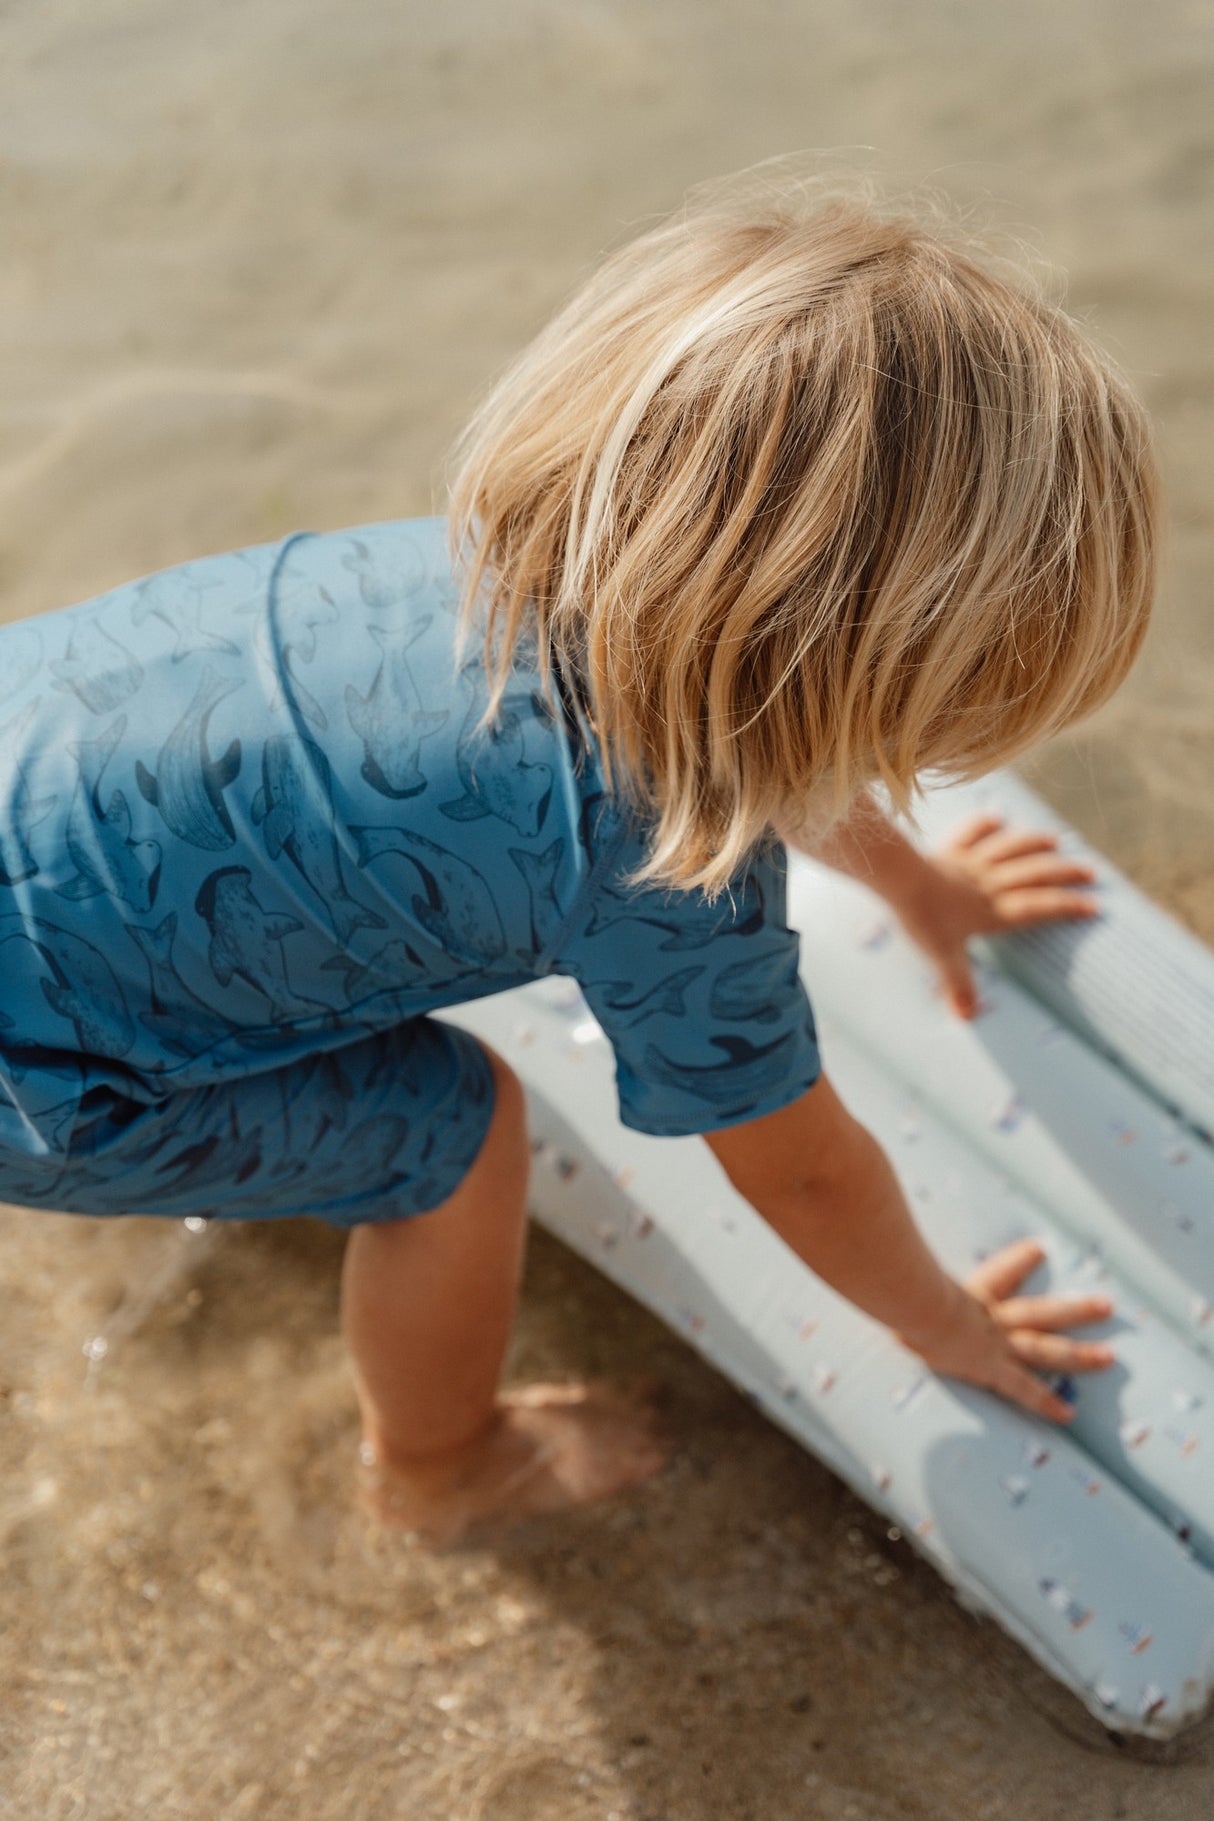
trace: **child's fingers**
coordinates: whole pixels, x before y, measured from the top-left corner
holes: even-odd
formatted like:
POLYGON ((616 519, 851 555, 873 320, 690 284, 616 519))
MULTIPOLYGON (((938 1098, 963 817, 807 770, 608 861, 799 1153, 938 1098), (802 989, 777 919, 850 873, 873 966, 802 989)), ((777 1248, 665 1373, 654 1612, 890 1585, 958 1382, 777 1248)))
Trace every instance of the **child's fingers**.
POLYGON ((991 861, 1002 861, 1027 855, 1056 850, 1059 838, 1048 831, 1020 829, 991 834, 982 840, 982 858, 991 861))
POLYGON ((1111 1298, 1099 1295, 1079 1296, 1043 1295, 1026 1297, 1010 1297, 991 1308, 991 1314, 1001 1327, 1009 1329, 1032 1329, 1040 1331, 1054 1331, 1108 1318, 1113 1308, 1111 1298))
POLYGON ((1012 928, 1028 926, 1039 922, 1069 918, 1093 917, 1100 914, 1100 907, 1090 894, 1084 894, 1062 887, 1037 887, 999 893, 997 907, 1003 926, 1012 928))
POLYGON ((1066 1423, 1072 1421, 1074 1414, 1074 1408, 1032 1372, 1010 1358, 997 1376, 991 1388, 1011 1401, 1048 1420, 1066 1423))
POLYGON ((1097 875, 1092 866, 1048 851, 997 862, 996 888, 1001 892, 1026 887, 1095 883, 1097 875))
POLYGON ((996 814, 981 814, 964 823, 949 835, 947 842, 948 848, 966 848, 972 846, 984 837, 1004 826, 1004 819, 996 814))
POLYGON ((1104 1343, 1077 1341, 1060 1334, 1043 1333, 1030 1329, 1009 1333, 1008 1340, 1018 1358, 1036 1369, 1059 1372, 1100 1370, 1112 1364, 1115 1357, 1113 1349, 1104 1343))
POLYGON ((1046 1252, 1038 1240, 1025 1238, 1013 1242, 987 1258, 969 1274, 965 1281, 965 1289, 986 1303, 1004 1302, 1043 1260, 1046 1252))

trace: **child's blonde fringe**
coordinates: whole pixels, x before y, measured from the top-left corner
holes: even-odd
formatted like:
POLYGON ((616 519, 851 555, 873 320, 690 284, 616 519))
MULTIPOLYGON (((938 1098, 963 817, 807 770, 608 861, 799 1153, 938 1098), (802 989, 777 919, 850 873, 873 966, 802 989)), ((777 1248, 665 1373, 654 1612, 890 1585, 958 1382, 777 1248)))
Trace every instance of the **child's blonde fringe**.
POLYGON ((1129 387, 1070 317, 930 213, 926 227, 873 201, 767 175, 699 201, 612 255, 502 377, 462 437, 452 492, 452 545, 464 571, 464 633, 482 635, 496 712, 520 635, 535 633, 545 678, 556 660, 580 679, 610 782, 653 821, 650 852, 636 878, 717 894, 771 827, 820 835, 871 782, 908 814, 921 773, 977 776, 1096 708, 1122 681, 1143 641, 1155 588, 1160 504, 1147 422, 1129 387))

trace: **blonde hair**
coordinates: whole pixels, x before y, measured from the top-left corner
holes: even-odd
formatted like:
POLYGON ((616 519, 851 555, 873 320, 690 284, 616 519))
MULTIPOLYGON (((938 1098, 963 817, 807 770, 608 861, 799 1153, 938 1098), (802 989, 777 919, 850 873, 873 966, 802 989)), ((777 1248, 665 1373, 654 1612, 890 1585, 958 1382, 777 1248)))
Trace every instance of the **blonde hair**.
POLYGON ((464 637, 481 630, 495 714, 521 634, 535 633, 546 684, 554 661, 579 679, 610 782, 654 818, 649 854, 636 879, 717 893, 773 825, 823 832, 867 784, 880 782, 907 814, 921 772, 972 778, 1091 711, 1124 679, 1144 637, 1155 585, 1159 495, 1144 412, 1110 363, 1058 307, 942 231, 855 200, 807 200, 802 190, 757 206, 716 199, 643 234, 608 259, 499 381, 461 439, 452 490, 452 547, 465 568, 464 637))

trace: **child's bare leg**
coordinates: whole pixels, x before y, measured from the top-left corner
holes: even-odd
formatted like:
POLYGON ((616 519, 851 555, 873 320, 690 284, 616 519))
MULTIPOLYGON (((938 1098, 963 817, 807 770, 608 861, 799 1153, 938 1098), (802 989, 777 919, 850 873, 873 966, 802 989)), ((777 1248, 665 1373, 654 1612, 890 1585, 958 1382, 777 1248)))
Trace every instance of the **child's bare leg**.
POLYGON ((512 1071, 490 1051, 495 1087, 495 1113, 473 1167, 448 1201, 426 1215, 354 1228, 346 1252, 342 1296, 344 1328, 354 1363, 362 1414, 364 1458, 373 1464, 370 1500, 381 1518, 449 1541, 477 1519, 550 1510, 604 1496, 657 1472, 663 1461, 648 1412, 617 1394, 554 1386, 499 1396, 497 1385, 515 1308, 524 1247, 529 1156, 522 1089, 512 1071))

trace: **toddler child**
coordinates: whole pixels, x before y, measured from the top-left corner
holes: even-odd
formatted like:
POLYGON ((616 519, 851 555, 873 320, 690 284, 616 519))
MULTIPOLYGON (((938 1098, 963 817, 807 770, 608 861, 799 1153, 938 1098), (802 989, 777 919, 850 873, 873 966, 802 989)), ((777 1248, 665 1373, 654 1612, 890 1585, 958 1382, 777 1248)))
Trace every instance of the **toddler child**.
POLYGON ((554 971, 575 977, 615 1048, 622 1119, 647 1133, 703 1134, 732 1182, 808 1265, 939 1369, 1061 1420, 1068 1409, 1033 1369, 1095 1369, 1112 1355, 1060 1330, 1108 1314, 1108 1301, 1015 1294, 1041 1255, 1029 1240, 998 1254, 961 1286, 940 1269, 918 1234, 886 1158, 824 1077, 784 909, 785 839, 804 844, 881 890, 936 963, 957 1012, 975 1009, 963 945, 969 934, 1093 911, 1088 872, 1059 858, 1048 836, 975 822, 927 860, 876 809, 874 784, 905 811, 921 772, 976 776, 1093 709, 1122 680, 1144 636, 1153 590, 1157 490, 1141 409, 1071 321, 938 234, 854 202, 699 206, 612 256, 500 382, 462 441, 450 517, 312 536, 191 563, 0 633, 0 1200, 67 1211, 254 1218, 307 1214, 350 1228, 342 1292, 372 1501, 385 1517, 444 1538, 476 1520, 599 1496, 653 1472, 661 1457, 645 1410, 605 1391, 551 1387, 498 1392, 523 1250, 528 1156, 521 1086, 498 1056, 429 1013, 554 971))

